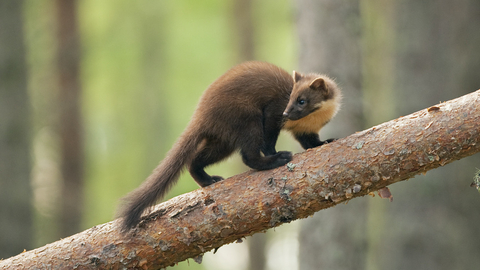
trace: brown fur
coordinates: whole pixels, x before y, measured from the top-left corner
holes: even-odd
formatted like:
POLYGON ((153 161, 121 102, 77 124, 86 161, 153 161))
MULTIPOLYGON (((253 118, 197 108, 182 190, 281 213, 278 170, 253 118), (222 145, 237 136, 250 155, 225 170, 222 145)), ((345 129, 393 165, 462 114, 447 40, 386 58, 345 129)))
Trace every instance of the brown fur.
POLYGON ((204 171, 204 167, 225 159, 239 148, 245 164, 254 169, 265 170, 281 166, 290 161, 292 157, 290 152, 283 151, 277 152, 275 146, 280 131, 282 127, 292 132, 299 142, 306 148, 317 146, 324 142, 319 141, 317 132, 336 113, 338 102, 339 93, 331 80, 326 77, 317 81, 315 76, 302 76, 297 73, 293 78, 284 70, 271 64, 262 62, 247 62, 232 68, 211 84, 201 97, 190 123, 164 159, 141 186, 126 196, 124 206, 120 213, 123 220, 123 230, 126 231, 139 223, 142 213, 164 195, 178 178, 183 168, 187 167, 191 175, 200 186, 204 187, 224 179, 219 176, 210 176, 204 171), (311 115, 305 115, 304 119, 290 119, 284 122, 284 114, 289 114, 287 105, 293 104, 292 99, 304 95, 315 101, 316 109, 312 110, 311 115))

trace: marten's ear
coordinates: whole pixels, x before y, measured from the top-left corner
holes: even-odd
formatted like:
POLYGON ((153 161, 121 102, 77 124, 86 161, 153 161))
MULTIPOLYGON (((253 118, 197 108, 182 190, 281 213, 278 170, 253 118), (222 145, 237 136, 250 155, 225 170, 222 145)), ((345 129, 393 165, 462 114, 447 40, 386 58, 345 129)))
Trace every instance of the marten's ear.
POLYGON ((295 71, 293 71, 293 78, 295 83, 297 83, 302 77, 303 76, 299 73, 295 71))
POLYGON ((315 90, 322 90, 326 92, 327 95, 328 93, 328 88, 326 87, 325 80, 323 78, 319 77, 315 79, 310 83, 309 87, 315 90))

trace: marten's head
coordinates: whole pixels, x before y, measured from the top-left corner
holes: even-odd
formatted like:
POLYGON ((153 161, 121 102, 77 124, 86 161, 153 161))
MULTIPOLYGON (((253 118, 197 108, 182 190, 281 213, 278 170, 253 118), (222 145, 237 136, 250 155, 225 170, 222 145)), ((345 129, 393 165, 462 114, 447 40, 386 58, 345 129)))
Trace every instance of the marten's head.
POLYGON ((339 108, 341 93, 334 81, 328 77, 323 75, 313 74, 303 75, 294 71, 293 74, 294 84, 287 107, 283 113, 283 116, 289 120, 298 120, 318 111, 325 111, 329 120, 335 115, 339 108))

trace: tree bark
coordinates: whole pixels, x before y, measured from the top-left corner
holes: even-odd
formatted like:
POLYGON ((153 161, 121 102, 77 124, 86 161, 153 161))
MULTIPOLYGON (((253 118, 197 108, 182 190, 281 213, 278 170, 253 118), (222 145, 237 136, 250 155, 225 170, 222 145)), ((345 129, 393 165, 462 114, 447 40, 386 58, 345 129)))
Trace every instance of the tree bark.
POLYGON ((324 146, 295 155, 290 164, 270 171, 249 171, 213 185, 174 198, 155 207, 153 212, 146 216, 138 228, 125 235, 120 234, 118 220, 97 226, 83 232, 31 251, 0 261, 0 269, 70 268, 93 269, 117 269, 124 268, 159 269, 196 256, 236 240, 297 219, 308 217, 317 211, 348 201, 353 198, 366 195, 392 184, 476 153, 480 151, 480 90, 464 96, 379 125, 324 146))

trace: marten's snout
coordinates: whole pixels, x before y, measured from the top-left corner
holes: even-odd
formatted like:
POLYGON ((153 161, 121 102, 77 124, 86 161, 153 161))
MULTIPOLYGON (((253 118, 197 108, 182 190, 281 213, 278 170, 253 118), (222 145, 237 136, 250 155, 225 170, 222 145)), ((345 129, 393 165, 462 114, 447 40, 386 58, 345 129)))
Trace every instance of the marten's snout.
POLYGON ((291 114, 293 108, 292 107, 290 104, 288 104, 283 113, 283 117, 288 118, 291 114))

